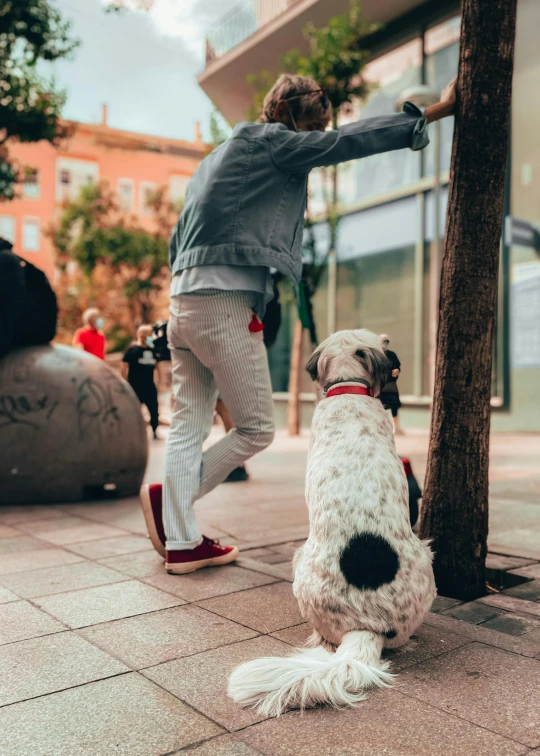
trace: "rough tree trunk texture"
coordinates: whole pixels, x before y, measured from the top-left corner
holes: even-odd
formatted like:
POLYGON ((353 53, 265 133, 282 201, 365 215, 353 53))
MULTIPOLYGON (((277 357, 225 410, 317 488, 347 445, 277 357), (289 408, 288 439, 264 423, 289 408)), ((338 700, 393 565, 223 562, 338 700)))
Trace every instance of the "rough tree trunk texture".
POLYGON ((445 249, 442 262, 435 383, 421 537, 433 539, 435 573, 439 594, 469 600, 485 594, 485 564, 488 528, 488 485, 491 375, 497 302, 497 286, 505 172, 507 155, 517 0, 463 0, 457 107, 452 156, 445 249))
POLYGON ((303 336, 303 327, 299 318, 295 324, 291 354, 291 362, 289 380, 289 396, 287 412, 287 424, 289 435, 296 436, 300 435, 301 421, 301 409, 300 396, 302 379, 303 359, 303 345, 304 341, 303 336))

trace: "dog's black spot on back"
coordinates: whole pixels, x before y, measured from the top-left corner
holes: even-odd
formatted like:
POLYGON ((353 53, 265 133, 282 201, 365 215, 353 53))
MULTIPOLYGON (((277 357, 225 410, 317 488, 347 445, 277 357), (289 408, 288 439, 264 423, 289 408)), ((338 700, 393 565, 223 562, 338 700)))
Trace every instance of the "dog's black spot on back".
POLYGON ((380 536, 370 533, 362 533, 353 537, 346 546, 340 558, 340 567, 343 574, 348 583, 361 590, 376 590, 381 586, 391 582, 399 570, 399 559, 397 554, 388 542, 380 536))
POLYGON ((388 631, 382 634, 388 639, 392 639, 396 637, 397 635, 397 631, 394 629, 392 629, 388 631))

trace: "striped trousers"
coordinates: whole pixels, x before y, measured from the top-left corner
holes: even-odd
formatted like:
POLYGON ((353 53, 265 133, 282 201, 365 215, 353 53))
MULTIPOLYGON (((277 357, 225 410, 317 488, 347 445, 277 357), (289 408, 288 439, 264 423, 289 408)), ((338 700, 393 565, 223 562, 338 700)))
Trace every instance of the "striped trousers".
POLYGON ((166 452, 163 513, 167 549, 174 550, 195 548, 202 540, 193 507, 194 502, 223 481, 233 469, 270 444, 274 435, 273 404, 269 370, 262 332, 253 333, 248 329, 252 316, 253 297, 249 293, 208 290, 172 298, 168 331, 168 338, 172 362, 173 413, 166 452), (226 404, 235 423, 235 428, 203 453, 202 447, 211 430, 218 393, 226 404))

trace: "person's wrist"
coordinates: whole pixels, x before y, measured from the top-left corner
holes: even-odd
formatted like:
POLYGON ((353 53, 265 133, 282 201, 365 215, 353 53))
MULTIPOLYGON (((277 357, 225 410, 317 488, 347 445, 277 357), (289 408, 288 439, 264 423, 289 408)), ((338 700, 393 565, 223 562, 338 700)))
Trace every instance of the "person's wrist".
POLYGON ((435 121, 449 116, 454 113, 455 106, 455 102, 441 101, 425 109, 424 115, 428 123, 431 123, 435 121))

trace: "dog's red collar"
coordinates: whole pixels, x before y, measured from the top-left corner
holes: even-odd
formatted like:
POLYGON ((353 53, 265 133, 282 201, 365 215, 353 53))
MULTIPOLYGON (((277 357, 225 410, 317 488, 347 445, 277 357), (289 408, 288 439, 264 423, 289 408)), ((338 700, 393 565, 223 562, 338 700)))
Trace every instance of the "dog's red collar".
POLYGON ((333 396, 345 394, 349 394, 366 395, 374 398, 374 393, 372 389, 364 386, 358 386, 344 385, 342 386, 338 386, 334 388, 329 389, 326 394, 326 398, 329 398, 333 396))

